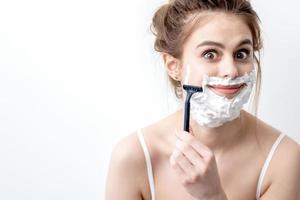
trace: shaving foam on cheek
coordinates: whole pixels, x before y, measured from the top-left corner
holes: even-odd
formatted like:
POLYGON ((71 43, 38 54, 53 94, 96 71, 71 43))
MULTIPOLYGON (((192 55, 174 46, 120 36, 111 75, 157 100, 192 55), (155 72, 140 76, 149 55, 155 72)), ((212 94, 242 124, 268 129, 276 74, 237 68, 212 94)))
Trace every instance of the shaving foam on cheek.
POLYGON ((246 74, 235 79, 226 79, 218 77, 210 77, 207 75, 203 75, 203 79, 202 84, 203 92, 194 94, 191 98, 191 115, 194 120, 200 125, 212 128, 221 126, 225 123, 233 120, 239 117, 242 107, 249 99, 256 78, 255 75, 255 69, 246 74), (208 88, 208 85, 220 85, 224 86, 237 85, 239 84, 245 84, 241 90, 237 95, 230 99, 229 99, 224 96, 220 96, 216 94, 208 88))
POLYGON ((188 82, 190 74, 190 67, 188 63, 186 66, 186 72, 183 82, 184 85, 188 85, 188 82))

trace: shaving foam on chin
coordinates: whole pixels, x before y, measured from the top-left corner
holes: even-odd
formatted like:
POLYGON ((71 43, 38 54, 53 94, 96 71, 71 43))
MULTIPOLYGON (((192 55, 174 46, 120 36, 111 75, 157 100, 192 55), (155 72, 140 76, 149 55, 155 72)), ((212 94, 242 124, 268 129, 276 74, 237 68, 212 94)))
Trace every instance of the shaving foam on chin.
POLYGON ((240 112, 244 104, 248 102, 253 86, 255 83, 255 69, 246 74, 235 79, 215 77, 210 77, 207 75, 203 75, 203 79, 202 83, 203 93, 198 93, 194 94, 191 98, 191 115, 194 120, 199 124, 203 126, 212 128, 220 126, 227 122, 234 120, 240 116, 240 112), (225 86, 236 85, 240 84, 246 84, 241 89, 237 95, 232 98, 228 99, 227 97, 218 95, 209 89, 208 85, 220 85, 225 86))

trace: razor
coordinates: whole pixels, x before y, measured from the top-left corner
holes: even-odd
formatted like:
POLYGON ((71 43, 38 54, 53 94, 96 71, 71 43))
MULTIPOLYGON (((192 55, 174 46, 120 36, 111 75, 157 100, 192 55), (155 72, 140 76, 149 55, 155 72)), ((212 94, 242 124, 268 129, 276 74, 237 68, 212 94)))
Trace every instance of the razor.
POLYGON ((191 85, 187 85, 183 84, 183 88, 187 93, 185 101, 184 116, 184 131, 190 132, 189 131, 190 115, 190 100, 193 94, 197 92, 203 92, 203 91, 202 87, 195 86, 191 85))

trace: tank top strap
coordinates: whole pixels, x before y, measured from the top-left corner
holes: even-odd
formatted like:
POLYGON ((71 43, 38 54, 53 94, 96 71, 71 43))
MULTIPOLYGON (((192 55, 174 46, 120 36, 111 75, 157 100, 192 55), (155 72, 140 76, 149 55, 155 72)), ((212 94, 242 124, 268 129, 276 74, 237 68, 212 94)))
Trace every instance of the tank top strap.
POLYGON ((147 171, 148 179, 150 187, 151 196, 151 200, 155 200, 155 193, 154 180, 152 167, 150 154, 149 152, 141 129, 138 129, 137 134, 145 156, 147 171))
POLYGON ((263 181, 267 171, 268 167, 273 156, 275 151, 277 148, 280 142, 281 142, 285 135, 284 133, 281 133, 273 144, 271 148, 265 161, 261 171, 260 174, 258 181, 256 193, 256 199, 259 200, 260 198, 261 189, 263 181))

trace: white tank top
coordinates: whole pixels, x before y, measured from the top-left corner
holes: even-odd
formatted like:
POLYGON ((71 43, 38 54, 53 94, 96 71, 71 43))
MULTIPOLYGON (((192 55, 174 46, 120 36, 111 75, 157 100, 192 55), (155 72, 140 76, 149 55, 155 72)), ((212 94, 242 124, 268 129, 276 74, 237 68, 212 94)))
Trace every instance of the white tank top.
MULTIPOLYGON (((150 187, 151 196, 151 200, 155 200, 155 194, 154 179, 151 161, 150 154, 146 145, 144 137, 141 130, 139 129, 137 132, 138 137, 144 153, 146 162, 147 171, 148 179, 150 187)), ((272 158, 277 147, 283 138, 284 138, 285 134, 281 133, 272 146, 265 161, 261 171, 260 174, 258 181, 256 193, 256 199, 259 200, 260 198, 261 189, 264 178, 269 165, 272 158)))

